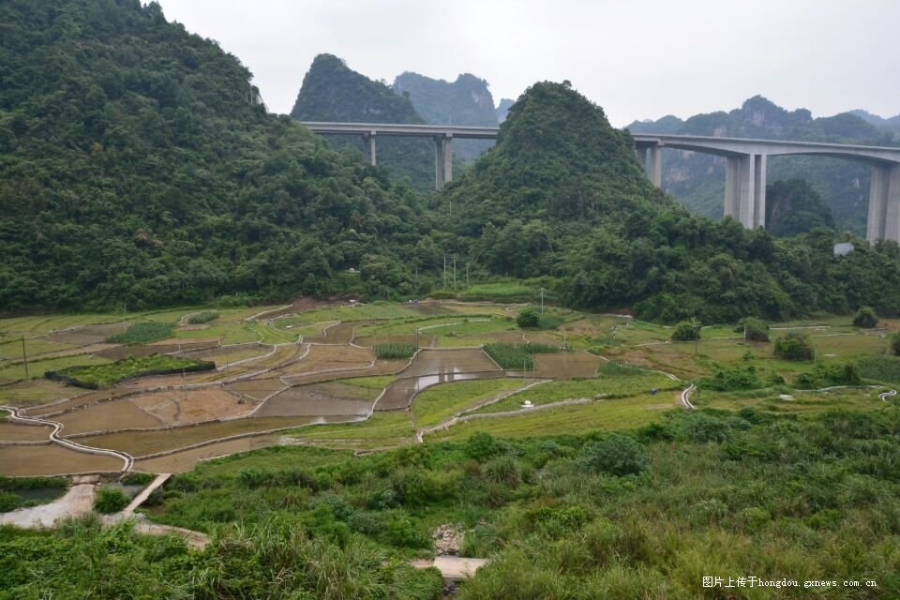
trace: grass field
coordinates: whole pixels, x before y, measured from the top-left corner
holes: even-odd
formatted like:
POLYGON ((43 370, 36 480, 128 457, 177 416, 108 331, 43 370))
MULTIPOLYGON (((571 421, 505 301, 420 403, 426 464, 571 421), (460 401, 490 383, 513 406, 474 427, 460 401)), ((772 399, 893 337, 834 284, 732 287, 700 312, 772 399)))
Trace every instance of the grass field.
MULTIPOLYGON (((34 360, 28 360, 28 378, 33 379, 43 378, 47 371, 57 371, 68 368, 75 367, 104 365, 112 361, 96 356, 86 355, 76 355, 57 358, 34 360)), ((0 364, 0 378, 8 378, 13 380, 26 379, 25 367, 23 363, 8 365, 0 364)))
POLYGON ((324 425, 308 428, 291 435, 305 442, 310 442, 330 448, 366 449, 387 447, 415 443, 415 432, 405 411, 374 413, 366 422, 332 425, 324 425))
POLYGON ((427 389, 415 397, 412 407, 413 414, 418 427, 422 428, 435 425, 470 406, 493 397, 504 392, 516 389, 525 385, 522 379, 495 379, 462 381, 438 385, 427 389))

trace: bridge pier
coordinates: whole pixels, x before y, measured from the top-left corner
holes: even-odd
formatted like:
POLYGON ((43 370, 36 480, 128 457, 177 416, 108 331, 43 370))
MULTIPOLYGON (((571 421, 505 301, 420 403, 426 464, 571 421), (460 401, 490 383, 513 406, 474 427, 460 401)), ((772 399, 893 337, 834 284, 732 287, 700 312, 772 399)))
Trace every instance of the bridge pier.
POLYGON ((748 154, 750 155, 732 156, 726 157, 725 205, 724 214, 737 220, 748 229, 754 229, 758 227, 765 227, 766 195, 766 178, 767 158, 765 154, 748 154))
POLYGON ((647 147, 638 145, 635 148, 635 154, 638 162, 642 169, 646 172, 647 168, 647 147))
POLYGON ((866 238, 871 242, 881 239, 900 241, 900 164, 883 164, 874 166, 872 172, 866 238))
POLYGON ((371 132, 363 135, 364 145, 366 148, 367 159, 372 166, 376 166, 377 163, 376 158, 376 150, 375 143, 376 131, 372 130, 371 132))
POLYGON ((649 146, 649 153, 647 169, 649 177, 654 186, 658 188, 662 188, 662 162, 661 147, 658 145, 649 146))
POLYGON ((442 135, 434 137, 435 143, 435 190, 441 190, 445 184, 452 181, 452 135, 442 135))

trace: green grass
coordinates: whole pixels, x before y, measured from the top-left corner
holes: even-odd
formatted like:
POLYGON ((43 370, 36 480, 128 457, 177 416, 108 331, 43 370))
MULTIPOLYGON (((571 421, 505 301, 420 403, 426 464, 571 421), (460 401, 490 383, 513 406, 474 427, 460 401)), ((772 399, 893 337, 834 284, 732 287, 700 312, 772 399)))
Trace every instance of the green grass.
POLYGON ((228 322, 220 321, 215 323, 210 327, 206 329, 193 331, 176 331, 174 337, 188 341, 194 339, 201 339, 220 338, 222 344, 227 345, 261 341, 260 336, 255 328, 251 324, 240 321, 228 322))
POLYGON ((469 380, 437 385, 429 388, 416 396, 412 408, 416 423, 420 427, 427 427, 435 425, 468 407, 480 401, 486 400, 499 394, 523 386, 524 382, 520 379, 505 379, 469 380))
POLYGON ((205 361, 153 354, 149 356, 138 358, 129 357, 112 363, 93 366, 79 366, 63 369, 55 373, 47 373, 48 378, 54 378, 58 376, 72 381, 75 385, 91 389, 100 389, 109 387, 123 380, 144 375, 201 371, 215 369, 215 363, 205 361))
POLYGON ((107 338, 107 342, 111 343, 132 345, 137 344, 146 344, 174 337, 175 323, 151 321, 140 321, 132 325, 123 333, 107 338))
POLYGON ((373 347, 376 358, 381 359, 409 359, 414 355, 417 349, 415 344, 403 343, 389 343, 385 344, 378 344, 373 347))
POLYGON ((515 281, 505 282, 487 283, 471 285, 459 294, 460 299, 497 299, 504 300, 520 298, 533 298, 540 294, 539 285, 534 286, 515 281))
POLYGON ((338 380, 340 383, 348 385, 370 389, 384 389, 393 382, 396 378, 394 375, 384 375, 380 376, 372 376, 338 380))
POLYGON ((353 455, 350 451, 298 446, 276 446, 255 451, 242 453, 199 463, 195 467, 194 472, 202 477, 214 477, 235 475, 243 469, 252 468, 280 469, 287 468, 312 468, 344 462, 353 455))
POLYGON ((882 356, 878 357, 869 357, 858 360, 857 363, 860 373, 863 378, 883 382, 896 383, 900 383, 900 357, 882 356))
POLYGON ((747 408, 752 408, 764 413, 807 416, 822 414, 835 410, 862 411, 874 411, 895 410, 894 407, 880 401, 878 394, 884 389, 850 388, 833 390, 826 392, 806 392, 782 388, 784 389, 728 392, 696 391, 691 394, 691 402, 699 408, 712 408, 735 411, 747 408), (790 397, 782 400, 781 395, 790 397))
MULTIPOLYGON (((646 394, 626 398, 598 400, 584 404, 563 406, 524 413, 520 415, 475 419, 454 425, 445 431, 440 431, 426 436, 426 441, 464 440, 476 432, 486 432, 499 437, 515 438, 562 435, 575 435, 595 431, 608 431, 636 428, 657 421, 665 410, 678 408, 671 393, 663 396, 646 394)), ((538 386, 532 389, 537 392, 542 386, 538 386)))
POLYGON ((355 423, 328 425, 320 425, 306 428, 291 435, 300 439, 331 447, 342 448, 374 448, 389 447, 413 442, 416 435, 405 411, 393 411, 391 412, 376 412, 366 421, 355 423))
POLYGON ((660 389, 658 403, 673 401, 671 390, 681 389, 684 385, 660 374, 650 372, 631 376, 622 375, 582 379, 571 379, 551 381, 515 394, 501 401, 478 409, 477 413, 494 413, 512 411, 521 408, 521 404, 527 400, 536 405, 543 405, 568 400, 587 398, 618 398, 644 394, 655 388, 660 389))
MULTIPOLYGON (((75 366, 98 365, 109 363, 110 361, 102 357, 86 355, 76 355, 64 357, 33 360, 28 360, 28 379, 42 378, 49 371, 55 371, 75 366)), ((0 378, 16 380, 25 379, 25 365, 21 362, 0 367, 0 378)))

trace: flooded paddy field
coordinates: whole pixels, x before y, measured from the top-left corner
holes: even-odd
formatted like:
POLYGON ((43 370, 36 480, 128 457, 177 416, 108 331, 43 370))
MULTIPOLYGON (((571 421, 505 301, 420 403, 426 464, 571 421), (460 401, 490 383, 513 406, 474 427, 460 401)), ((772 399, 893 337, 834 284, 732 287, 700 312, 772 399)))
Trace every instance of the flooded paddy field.
POLYGON ((0 476, 32 476, 66 474, 100 471, 105 472, 120 471, 123 466, 123 461, 117 458, 74 451, 56 444, 17 446, 0 446, 0 476))
POLYGON ((412 362, 409 367, 400 374, 402 378, 444 374, 463 373, 493 372, 500 371, 495 363, 480 349, 441 350, 423 349, 412 362))
POLYGON ((254 417, 325 416, 341 415, 362 416, 368 415, 376 398, 381 394, 381 390, 350 385, 338 382, 329 382, 291 388, 271 398, 255 413, 254 417))

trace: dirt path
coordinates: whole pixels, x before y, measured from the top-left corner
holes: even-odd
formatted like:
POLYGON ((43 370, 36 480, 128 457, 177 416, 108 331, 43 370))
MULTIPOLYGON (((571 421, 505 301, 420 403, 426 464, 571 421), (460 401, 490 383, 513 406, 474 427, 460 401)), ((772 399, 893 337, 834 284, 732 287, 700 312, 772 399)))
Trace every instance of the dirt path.
POLYGON ((696 387, 695 383, 691 383, 691 385, 681 393, 680 398, 681 402, 685 408, 692 410, 697 408, 690 402, 689 398, 690 394, 696 387))
POLYGON ((24 528, 51 527, 57 520, 69 517, 76 517, 87 513, 92 510, 95 488, 100 478, 94 476, 75 477, 74 483, 62 497, 49 503, 30 508, 23 508, 7 513, 0 514, 0 524, 9 524, 24 528))

